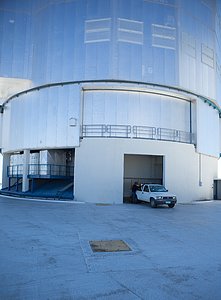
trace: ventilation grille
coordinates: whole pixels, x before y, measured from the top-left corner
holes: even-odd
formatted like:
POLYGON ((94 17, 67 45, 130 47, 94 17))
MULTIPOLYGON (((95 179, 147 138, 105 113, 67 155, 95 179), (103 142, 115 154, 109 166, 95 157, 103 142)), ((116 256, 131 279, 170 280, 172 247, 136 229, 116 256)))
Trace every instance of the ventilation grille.
POLYGON ((143 44, 143 22, 136 21, 132 20, 118 18, 118 41, 131 43, 138 44, 143 44))
POLYGON ((97 42, 110 41, 111 37, 111 19, 109 18, 105 19, 103 19, 89 20, 85 21, 85 43, 92 43, 97 42))
POLYGON ((213 68, 214 68, 214 53, 213 49, 210 48, 203 44, 202 43, 202 48, 201 46, 202 51, 201 55, 202 62, 213 68))
POLYGON ((196 58, 196 41, 192 36, 188 34, 183 32, 182 35, 182 47, 184 52, 188 55, 194 58, 196 58))

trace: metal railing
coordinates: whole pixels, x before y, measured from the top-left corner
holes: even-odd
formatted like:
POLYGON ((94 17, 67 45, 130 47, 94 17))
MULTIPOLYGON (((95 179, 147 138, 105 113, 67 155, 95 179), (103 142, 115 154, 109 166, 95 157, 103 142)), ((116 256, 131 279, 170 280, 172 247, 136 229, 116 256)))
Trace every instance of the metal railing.
POLYGON ((67 177, 74 176, 74 167, 64 165, 46 164, 29 164, 28 167, 28 175, 31 176, 52 176, 67 177))
POLYGON ((143 139, 160 140, 177 142, 194 144, 195 142, 194 134, 190 132, 187 132, 179 130, 166 128, 161 128, 146 126, 141 126, 119 125, 112 125, 97 124, 93 125, 82 125, 81 136, 83 138, 88 137, 107 137, 112 138, 110 137, 128 138, 143 139))
POLYGON ((83 125, 81 131, 81 135, 84 137, 105 137, 107 132, 106 125, 96 124, 92 125, 83 125))
POLYGON ((99 124, 96 124, 92 125, 84 125, 82 126, 81 135, 83 137, 129 137, 129 135, 131 132, 131 126, 127 125, 109 125, 99 124))
MULTIPOLYGON (((45 176, 50 177, 73 177, 74 175, 74 167, 72 166, 61 165, 47 164, 29 164, 28 167, 28 176, 31 177, 38 177, 40 178, 45 176)), ((11 166, 8 166, 7 171, 8 178, 9 177, 22 177, 23 173, 23 165, 15 165, 11 166)))
POLYGON ((10 177, 22 177, 23 173, 23 164, 18 164, 20 165, 16 165, 8 166, 7 169, 7 176, 10 177))
POLYGON ((194 143, 194 135, 189 132, 182 131, 173 129, 162 128, 158 128, 157 130, 157 134, 160 140, 170 141, 188 143, 194 143))
POLYGON ((109 137, 124 137, 128 138, 130 133, 131 133, 131 126, 127 125, 106 125, 107 132, 109 137))
POLYGON ((133 126, 133 130, 134 138, 149 139, 155 139, 157 130, 155 127, 141 126, 133 126))

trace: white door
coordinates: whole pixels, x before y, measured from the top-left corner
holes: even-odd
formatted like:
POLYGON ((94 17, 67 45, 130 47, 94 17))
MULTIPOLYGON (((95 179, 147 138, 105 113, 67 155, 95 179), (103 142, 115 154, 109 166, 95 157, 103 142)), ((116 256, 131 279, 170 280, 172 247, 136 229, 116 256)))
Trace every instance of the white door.
POLYGON ((149 188, 147 185, 145 185, 143 191, 141 193, 141 198, 140 196, 141 200, 145 201, 149 201, 150 197, 150 193, 149 188))

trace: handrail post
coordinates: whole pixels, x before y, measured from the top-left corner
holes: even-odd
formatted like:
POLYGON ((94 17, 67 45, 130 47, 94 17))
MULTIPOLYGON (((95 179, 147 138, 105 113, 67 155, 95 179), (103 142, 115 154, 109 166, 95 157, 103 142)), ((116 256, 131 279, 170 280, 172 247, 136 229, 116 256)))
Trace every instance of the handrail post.
POLYGON ((136 139, 137 137, 137 126, 134 125, 133 128, 133 133, 135 136, 136 139))
POLYGON ((157 134, 157 130, 156 127, 152 127, 152 138, 153 140, 155 135, 155 138, 157 134))
POLYGON ((18 191, 18 169, 19 165, 17 165, 17 169, 16 180, 16 191, 18 191))

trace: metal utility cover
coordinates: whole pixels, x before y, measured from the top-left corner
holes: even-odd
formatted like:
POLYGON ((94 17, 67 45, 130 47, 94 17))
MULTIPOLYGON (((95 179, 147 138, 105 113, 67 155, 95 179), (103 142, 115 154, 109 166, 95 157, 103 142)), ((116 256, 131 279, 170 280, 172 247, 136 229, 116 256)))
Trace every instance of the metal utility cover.
POLYGON ((131 251, 130 247, 122 240, 102 240, 98 241, 89 241, 91 248, 93 251, 94 252, 112 252, 127 251, 131 251))

